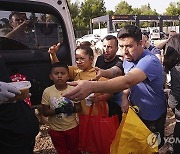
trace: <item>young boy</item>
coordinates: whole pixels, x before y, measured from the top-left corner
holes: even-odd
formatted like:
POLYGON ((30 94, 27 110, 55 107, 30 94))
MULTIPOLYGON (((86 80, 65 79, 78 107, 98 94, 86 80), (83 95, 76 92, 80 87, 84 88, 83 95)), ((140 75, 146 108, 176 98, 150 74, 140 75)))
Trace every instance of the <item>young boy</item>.
POLYGON ((49 135, 50 135, 55 148, 59 154, 65 154, 70 152, 70 154, 80 154, 80 151, 78 150, 79 144, 79 136, 78 123, 76 117, 76 112, 79 112, 81 109, 80 103, 74 102, 70 100, 63 97, 61 96, 65 93, 71 90, 73 87, 67 85, 66 83, 69 79, 69 73, 68 66, 60 62, 59 62, 52 64, 51 72, 50 74, 50 78, 54 83, 55 84, 45 89, 43 93, 42 99, 43 115, 48 117, 49 124, 50 126, 49 135))

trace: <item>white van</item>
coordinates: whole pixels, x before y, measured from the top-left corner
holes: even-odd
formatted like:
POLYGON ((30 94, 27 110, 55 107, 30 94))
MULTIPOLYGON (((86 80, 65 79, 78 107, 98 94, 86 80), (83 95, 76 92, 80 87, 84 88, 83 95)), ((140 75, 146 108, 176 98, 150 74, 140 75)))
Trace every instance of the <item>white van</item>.
POLYGON ((40 104, 41 100, 42 93, 44 89, 52 84, 49 78, 50 68, 51 64, 49 55, 47 51, 50 46, 59 42, 63 43, 57 53, 59 59, 65 63, 69 65, 75 64, 75 57, 74 53, 75 45, 75 39, 74 32, 67 3, 67 0, 0 0, 0 56, 3 58, 11 76, 14 77, 19 74, 25 77, 31 82, 32 86, 30 89, 32 105, 40 104), (25 36, 19 35, 17 34, 13 39, 6 36, 12 31, 11 22, 9 19, 10 14, 16 12, 25 13, 29 22, 28 26, 26 27, 25 36))

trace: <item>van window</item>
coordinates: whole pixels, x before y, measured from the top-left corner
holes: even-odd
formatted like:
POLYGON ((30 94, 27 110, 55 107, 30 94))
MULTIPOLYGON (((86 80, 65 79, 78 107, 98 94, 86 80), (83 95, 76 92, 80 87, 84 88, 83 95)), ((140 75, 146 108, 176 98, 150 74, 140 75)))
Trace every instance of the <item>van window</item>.
POLYGON ((68 37, 67 26, 60 12, 59 13, 56 9, 52 10, 52 6, 45 5, 45 7, 41 6, 38 7, 37 3, 32 5, 26 5, 25 2, 19 5, 14 5, 14 8, 12 4, 6 3, 10 5, 1 5, 3 2, 0 5, 0 55, 4 60, 9 72, 9 76, 17 78, 19 80, 17 76, 21 75, 31 82, 32 85, 30 89, 31 97, 31 101, 33 105, 40 104, 41 100, 42 93, 44 89, 52 84, 49 78, 51 63, 48 51, 48 48, 54 44, 61 42, 61 46, 58 51, 57 55, 60 61, 62 61, 68 65, 72 65, 72 54, 70 48, 70 43, 72 44, 73 39, 68 37), (22 25, 18 27, 17 25, 20 21, 22 24, 25 20, 26 24, 22 25), (4 6, 7 8, 2 8, 4 6), (27 8, 27 11, 24 9, 27 8), (15 14, 19 14, 19 16, 15 14))

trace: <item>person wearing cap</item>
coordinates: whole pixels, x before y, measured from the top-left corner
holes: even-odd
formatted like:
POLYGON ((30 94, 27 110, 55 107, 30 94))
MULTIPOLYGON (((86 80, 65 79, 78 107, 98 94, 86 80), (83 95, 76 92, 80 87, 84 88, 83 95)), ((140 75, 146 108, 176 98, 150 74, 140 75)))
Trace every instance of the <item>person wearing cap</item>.
MULTIPOLYGON (((139 109, 139 116, 147 127, 153 132, 158 132, 162 140, 159 146, 160 148, 163 144, 164 138, 164 126, 166 118, 166 113, 167 105, 163 89, 163 68, 161 63, 157 57, 153 54, 148 51, 150 50, 145 50, 142 46, 142 36, 141 29, 134 25, 126 25, 123 29, 122 27, 118 33, 119 48, 123 51, 124 57, 123 66, 125 75, 116 77, 106 81, 79 81, 69 82, 69 85, 76 86, 73 90, 64 94, 64 97, 74 100, 80 100, 86 97, 90 94, 100 92, 112 93, 120 91, 127 90, 127 96, 130 102, 133 106, 137 106, 139 109)), ((111 73, 114 69, 110 69, 111 73)))

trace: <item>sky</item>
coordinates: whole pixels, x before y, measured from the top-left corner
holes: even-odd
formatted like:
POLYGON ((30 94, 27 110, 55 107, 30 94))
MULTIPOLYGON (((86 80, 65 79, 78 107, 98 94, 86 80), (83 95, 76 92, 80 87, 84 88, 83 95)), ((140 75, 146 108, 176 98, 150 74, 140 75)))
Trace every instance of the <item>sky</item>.
MULTIPOLYGON (((151 7, 151 9, 156 9, 157 13, 161 14, 165 12, 166 12, 166 8, 168 7, 170 2, 177 2, 179 1, 180 3, 180 0, 125 0, 128 4, 132 6, 132 8, 140 8, 142 4, 143 5, 147 5, 149 3, 151 7)), ((113 10, 113 11, 115 10, 115 6, 122 1, 120 0, 104 0, 106 9, 109 10, 113 10)), ((72 4, 73 3, 77 0, 71 0, 72 4)), ((85 0, 78 0, 79 2, 83 2, 85 0)))

